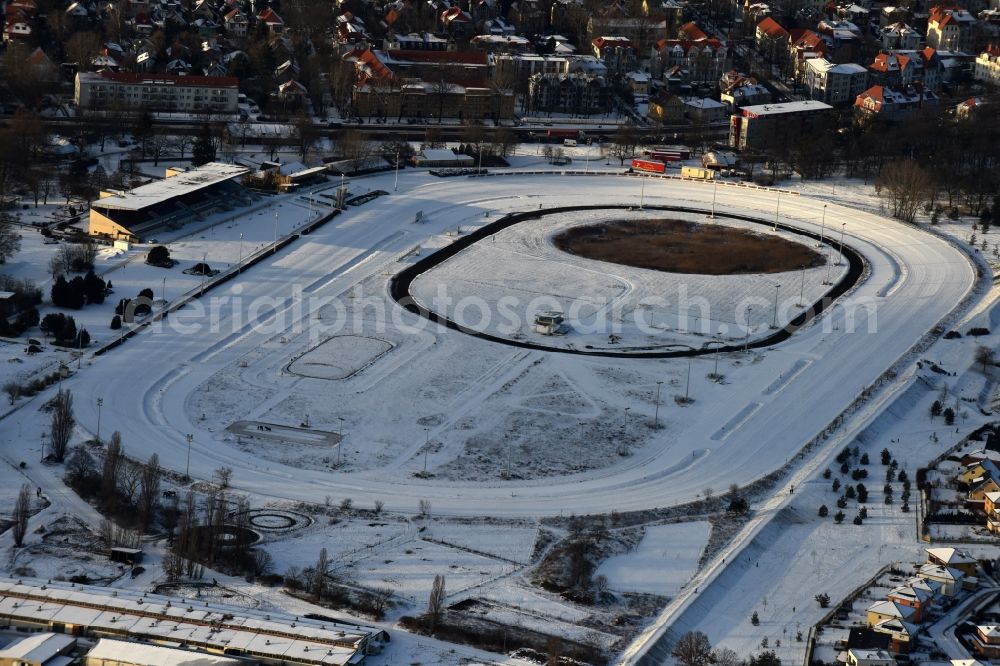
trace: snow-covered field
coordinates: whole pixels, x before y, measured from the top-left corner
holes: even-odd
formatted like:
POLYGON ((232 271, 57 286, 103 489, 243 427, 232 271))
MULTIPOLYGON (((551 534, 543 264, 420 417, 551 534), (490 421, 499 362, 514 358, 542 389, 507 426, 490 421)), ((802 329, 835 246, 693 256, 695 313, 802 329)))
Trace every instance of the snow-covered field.
POLYGON ((649 593, 672 597, 684 586, 696 570, 699 558, 708 540, 710 525, 703 521, 699 521, 647 527, 643 539, 634 551, 626 554, 613 556, 601 564, 596 573, 607 577, 609 589, 619 591, 649 593))

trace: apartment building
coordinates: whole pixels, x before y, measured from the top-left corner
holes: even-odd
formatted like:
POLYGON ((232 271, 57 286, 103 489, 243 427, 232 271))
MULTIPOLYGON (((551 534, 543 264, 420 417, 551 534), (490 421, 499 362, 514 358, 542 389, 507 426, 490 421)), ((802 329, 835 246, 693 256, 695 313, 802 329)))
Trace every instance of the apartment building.
POLYGON ((851 102, 867 88, 868 72, 866 68, 855 63, 835 64, 830 62, 823 58, 815 58, 805 61, 805 83, 809 90, 812 99, 835 105, 851 102))
POLYGON ((80 113, 87 114, 98 112, 140 109, 156 112, 180 112, 192 114, 236 114, 238 107, 239 82, 236 77, 179 76, 166 74, 151 74, 103 72, 98 73, 82 72, 75 76, 75 102, 80 113))

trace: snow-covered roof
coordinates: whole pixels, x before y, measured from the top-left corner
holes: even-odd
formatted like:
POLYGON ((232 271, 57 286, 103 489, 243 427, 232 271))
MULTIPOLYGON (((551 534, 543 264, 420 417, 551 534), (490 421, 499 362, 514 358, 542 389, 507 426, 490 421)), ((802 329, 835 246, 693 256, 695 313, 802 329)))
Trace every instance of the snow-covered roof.
POLYGON ((880 615, 904 619, 912 616, 915 611, 914 609, 901 605, 891 601, 883 600, 871 604, 867 609, 868 612, 876 613, 880 615))
POLYGON ((721 102, 708 98, 701 98, 697 99, 689 99, 684 102, 687 106, 705 110, 709 109, 724 108, 724 106, 721 102))
POLYGON ((0 660, 7 660, 44 663, 52 659, 60 653, 75 644, 75 638, 65 635, 50 633, 39 633, 15 641, 0 651, 0 660))
POLYGON ((743 108, 743 115, 756 116, 779 115, 783 114, 810 111, 829 110, 834 107, 816 100, 801 101, 748 106, 743 108))
POLYGON ((371 637, 381 635, 380 630, 349 623, 309 620, 277 613, 263 614, 248 610, 121 589, 113 590, 92 586, 0 579, 0 615, 17 622, 78 624, 86 632, 112 632, 137 640, 158 640, 223 649, 244 646, 271 660, 308 658, 311 663, 339 666, 350 662, 371 637))
POLYGON ((851 648, 847 651, 858 661, 894 661, 894 659, 887 651, 880 649, 871 649, 851 648))
POLYGON ((965 552, 951 547, 940 547, 936 548, 926 548, 925 550, 929 556, 948 565, 963 564, 976 564, 977 560, 965 552))
POLYGON ((987 638, 1000 638, 1000 626, 996 625, 978 625, 977 630, 980 634, 987 638))
POLYGON ((240 666, 243 662, 239 660, 210 654, 193 654, 189 651, 153 645, 101 638, 94 648, 87 653, 87 658, 97 660, 120 661, 125 654, 130 664, 155 664, 159 666, 240 666))
POLYGON ((919 575, 922 577, 929 577, 934 579, 958 581, 963 578, 962 572, 956 569, 933 564, 925 564, 919 568, 919 575))
POLYGON ((95 201, 93 206, 119 210, 140 210, 182 195, 188 194, 240 176, 248 172, 246 167, 229 164, 212 162, 192 169, 186 172, 136 188, 122 195, 107 197, 95 201))

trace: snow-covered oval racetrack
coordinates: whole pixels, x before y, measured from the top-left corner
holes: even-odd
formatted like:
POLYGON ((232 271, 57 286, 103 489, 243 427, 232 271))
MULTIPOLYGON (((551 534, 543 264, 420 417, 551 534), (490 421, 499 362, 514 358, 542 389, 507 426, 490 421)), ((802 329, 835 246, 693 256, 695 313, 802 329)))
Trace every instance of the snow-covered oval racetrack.
MULTIPOLYGON (((327 391, 321 380, 277 377, 292 353, 286 344, 311 318, 289 283, 311 284, 323 297, 340 298, 368 279, 386 280, 412 248, 459 225, 481 224, 490 215, 564 204, 638 203, 639 182, 621 177, 524 176, 442 179, 411 173, 402 175, 400 193, 352 210, 249 271, 219 291, 239 299, 239 304, 219 311, 210 329, 183 336, 167 328, 143 332, 67 382, 77 396, 103 397, 103 431, 120 430, 128 454, 140 458, 156 452, 164 466, 184 472, 188 453, 185 433, 194 434, 190 455, 192 476, 208 478, 220 464, 233 468, 233 486, 259 496, 319 502, 326 496, 351 497, 357 505, 382 499, 387 509, 414 511, 419 499, 430 499, 435 513, 532 516, 662 507, 693 499, 706 489, 745 484, 779 467, 855 399, 856 395, 956 307, 971 289, 976 276, 966 256, 944 240, 894 221, 833 204, 826 209, 826 227, 838 230, 844 222, 850 246, 866 256, 872 273, 850 296, 857 309, 834 308, 816 323, 748 365, 734 364, 729 385, 699 385, 699 408, 663 408, 668 428, 646 434, 652 442, 600 469, 523 481, 450 481, 413 478, 411 460, 429 437, 461 415, 474 419, 488 397, 534 364, 543 363, 547 371, 576 380, 597 361, 505 349, 444 329, 425 329, 360 376, 355 399, 368 408, 353 426, 360 433, 354 446, 364 447, 381 429, 405 443, 383 462, 392 475, 378 468, 349 473, 303 468, 242 453, 205 429, 190 400, 216 373, 247 360, 263 384, 272 368, 271 386, 251 386, 225 398, 248 419, 288 400, 290 389, 327 391), (445 372, 462 354, 490 360, 476 381, 462 381, 439 399, 445 425, 427 428, 394 421, 394 405, 377 401, 390 394, 400 401, 417 400, 400 378, 408 373, 445 372), (268 299, 288 330, 259 330, 246 323, 252 303, 268 299), (423 225, 412 224, 416 211, 435 211, 423 225), (711 438, 726 422, 734 425, 725 437, 711 438)), ((698 182, 650 181, 643 192, 647 202, 710 208, 714 188, 698 182)), ((717 208, 766 217, 775 213, 774 193, 734 187, 717 187, 717 208)), ((599 362, 619 373, 638 377, 645 396, 659 373, 675 372, 685 360, 615 360, 599 362)), ((786 196, 781 199, 781 221, 818 232, 825 201, 786 196)), ((93 433, 98 418, 94 400, 77 398, 76 411, 79 424, 93 433)), ((614 408, 637 404, 635 395, 606 398, 614 408)), ((173 315, 191 324, 202 320, 188 308, 173 315)), ((417 318, 396 308, 393 314, 407 324, 417 318)), ((635 411, 651 415, 652 406, 646 403, 635 411)), ((371 188, 386 187, 382 180, 371 179, 371 188)), ((15 445, 8 431, 5 446, 15 445)))

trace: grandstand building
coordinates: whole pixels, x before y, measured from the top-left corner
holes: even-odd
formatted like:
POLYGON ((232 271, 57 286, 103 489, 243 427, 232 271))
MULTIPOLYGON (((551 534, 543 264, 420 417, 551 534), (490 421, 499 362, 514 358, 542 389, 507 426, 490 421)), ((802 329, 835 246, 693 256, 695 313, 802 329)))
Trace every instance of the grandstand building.
POLYGON ((124 192, 101 192, 100 198, 91 204, 88 233, 92 236, 134 242, 140 242, 161 230, 178 228, 186 223, 216 212, 230 210, 237 205, 250 203, 252 195, 236 180, 250 171, 247 167, 221 163, 209 163, 202 166, 185 170, 168 168, 164 179, 124 192))

